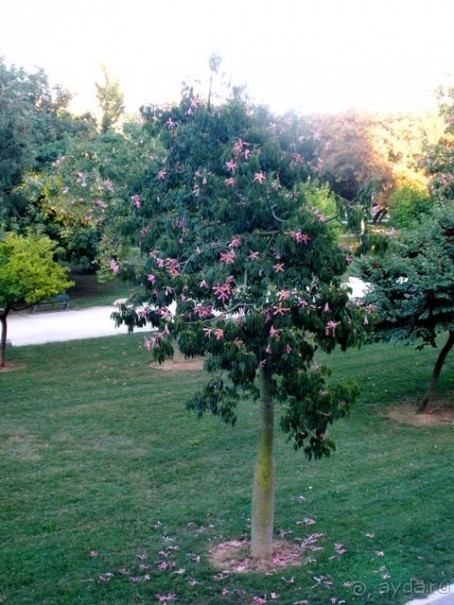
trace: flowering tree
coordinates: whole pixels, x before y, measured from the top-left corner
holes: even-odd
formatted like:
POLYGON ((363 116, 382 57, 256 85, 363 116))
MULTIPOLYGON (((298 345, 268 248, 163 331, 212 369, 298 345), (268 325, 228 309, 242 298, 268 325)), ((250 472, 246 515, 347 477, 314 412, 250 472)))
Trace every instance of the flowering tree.
POLYGON ((369 323, 362 309, 349 303, 348 293, 339 284, 349 259, 338 246, 325 218, 318 210, 307 206, 298 185, 310 175, 303 148, 305 143, 296 118, 276 119, 264 108, 251 108, 236 96, 221 106, 209 107, 187 89, 179 106, 166 109, 154 107, 144 111, 147 128, 161 140, 162 152, 148 164, 148 181, 109 222, 128 241, 129 258, 110 258, 110 270, 136 282, 137 286, 129 302, 114 314, 117 324, 126 323, 131 329, 150 323, 156 330, 144 343, 159 363, 172 355, 175 342, 185 356, 206 355, 206 369, 213 375, 202 391, 187 404, 200 415, 209 411, 234 425, 236 405, 248 395, 260 399, 261 421, 253 488, 251 551, 254 558, 268 558, 272 553, 274 494, 273 445, 274 402, 279 401, 282 412, 281 425, 296 449, 302 448, 309 458, 329 455, 334 446, 327 428, 336 419, 344 416, 358 392, 355 384, 330 382, 328 369, 313 363, 317 347, 329 352, 339 345, 343 350, 360 342, 369 323))
POLYGON ((0 241, 0 319, 1 329, 0 352, 0 368, 5 367, 5 357, 7 330, 7 318, 11 310, 17 305, 27 306, 63 292, 73 284, 66 279, 67 270, 54 261, 55 244, 46 237, 32 235, 24 236, 19 236, 13 233, 7 233, 0 241))

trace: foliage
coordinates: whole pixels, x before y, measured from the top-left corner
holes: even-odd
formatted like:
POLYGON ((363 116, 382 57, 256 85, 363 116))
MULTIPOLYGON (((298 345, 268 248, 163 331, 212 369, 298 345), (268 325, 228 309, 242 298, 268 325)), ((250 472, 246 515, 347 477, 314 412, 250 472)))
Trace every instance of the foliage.
MULTIPOLYGON (((438 334, 446 332, 452 334, 454 330, 454 208, 449 208, 416 225, 412 229, 402 233, 396 241, 393 252, 382 258, 374 258, 362 261, 361 276, 373 286, 366 300, 375 306, 378 317, 376 328, 376 335, 381 338, 400 341, 419 342, 418 348, 427 345, 436 346, 436 338, 438 334)), ((429 405, 433 403, 433 394, 425 404, 429 405)), ((438 378, 434 374, 435 382, 432 386, 433 392, 438 378)))
POLYGON ((394 191, 390 199, 392 221, 394 226, 398 228, 409 228, 415 223, 425 220, 432 212, 434 208, 434 204, 427 193, 423 190, 408 186, 405 186, 394 191))
POLYGON ((66 270, 53 260, 55 252, 55 244, 45 237, 31 234, 27 236, 19 236, 13 233, 6 233, 4 239, 0 240, 0 319, 2 326, 2 334, 0 352, 0 368, 5 365, 6 327, 7 317, 12 308, 19 303, 30 305, 63 292, 73 284, 66 279, 66 270))
POLYGON ((154 142, 136 124, 126 124, 123 133, 107 132, 84 140, 74 139, 69 142, 66 154, 60 157, 45 175, 27 180, 30 189, 29 197, 38 201, 34 207, 40 223, 44 225, 47 233, 64 247, 66 260, 74 264, 93 270, 98 266, 101 237, 105 238, 104 248, 109 250, 108 237, 106 233, 106 217, 118 205, 123 205, 147 177, 142 165, 144 155, 153 154, 154 142))
POLYGON ((356 203, 367 191, 369 195, 368 206, 374 209, 372 216, 375 222, 380 222, 390 205, 391 197, 396 190, 409 188, 423 192, 427 189, 428 181, 420 162, 422 144, 429 145, 437 141, 442 131, 441 120, 432 114, 376 114, 347 112, 345 113, 314 117, 313 122, 320 144, 319 178, 328 182, 335 193, 351 203, 354 210, 356 203))
POLYGON ((392 177, 389 163, 378 154, 371 140, 371 120, 368 116, 352 112, 317 117, 315 123, 321 143, 320 160, 320 178, 327 181, 334 192, 346 200, 351 202, 358 198, 360 191, 369 183, 374 183, 374 202, 383 204, 387 192, 392 185, 392 177))
POLYGON ((106 133, 116 125, 125 111, 124 102, 124 96, 120 89, 120 85, 118 80, 111 81, 109 74, 105 66, 102 64, 101 69, 103 74, 104 80, 103 84, 96 83, 96 95, 102 112, 101 129, 101 133, 106 133))

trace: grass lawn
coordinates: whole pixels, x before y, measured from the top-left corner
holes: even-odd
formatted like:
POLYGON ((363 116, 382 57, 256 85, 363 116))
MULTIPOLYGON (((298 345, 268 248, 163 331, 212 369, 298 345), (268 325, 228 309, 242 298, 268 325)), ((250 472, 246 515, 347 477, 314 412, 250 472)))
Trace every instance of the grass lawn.
MULTIPOLYGON (((10 361, 25 363, 25 368, 0 374, 0 603, 7 605, 151 605, 160 601, 178 605, 245 605, 265 603, 322 605, 333 604, 400 604, 431 588, 454 580, 454 514, 453 497, 454 445, 452 425, 415 427, 395 422, 387 416, 388 407, 422 396, 437 352, 379 344, 330 358, 333 375, 355 377, 362 384, 362 398, 350 417, 332 428, 338 448, 330 459, 308 463, 278 432, 276 443, 276 532, 289 541, 309 540, 313 545, 303 566, 278 569, 272 574, 223 573, 210 565, 206 554, 216 543, 248 536, 252 474, 257 434, 257 405, 250 401, 241 407, 237 425, 231 429, 210 416, 200 420, 185 410, 184 402, 206 378, 204 372, 175 372, 151 369, 139 334, 7 350, 10 361)), ((446 400, 454 391, 453 355, 443 371, 439 394, 446 400)))

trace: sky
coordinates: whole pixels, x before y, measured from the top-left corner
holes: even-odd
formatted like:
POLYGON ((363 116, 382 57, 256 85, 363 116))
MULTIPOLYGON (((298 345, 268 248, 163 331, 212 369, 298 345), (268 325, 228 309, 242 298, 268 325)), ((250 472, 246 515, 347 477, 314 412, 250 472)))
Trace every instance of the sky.
POLYGON ((217 53, 223 57, 219 72, 234 85, 244 85, 252 101, 266 104, 274 111, 296 110, 302 113, 333 112, 354 109, 365 111, 407 111, 435 106, 435 89, 442 83, 452 83, 454 71, 454 0, 38 0, 2 0, 1 5, 0 53, 8 65, 15 64, 33 72, 35 67, 43 68, 52 84, 61 84, 74 94, 73 110, 80 112, 96 108, 95 82, 102 82, 100 65, 104 63, 112 79, 119 79, 128 112, 133 113, 144 103, 178 102, 182 82, 198 82, 203 96, 207 96, 210 54, 217 53))

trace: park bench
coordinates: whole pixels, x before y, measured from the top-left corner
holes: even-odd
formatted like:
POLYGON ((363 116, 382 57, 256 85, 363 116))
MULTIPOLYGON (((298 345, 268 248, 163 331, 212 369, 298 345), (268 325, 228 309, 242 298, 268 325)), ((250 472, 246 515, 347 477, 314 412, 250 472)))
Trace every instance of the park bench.
POLYGON ((32 312, 51 310, 64 309, 68 309, 69 307, 70 296, 67 294, 61 294, 56 296, 55 296, 50 299, 41 301, 32 306, 32 312))

